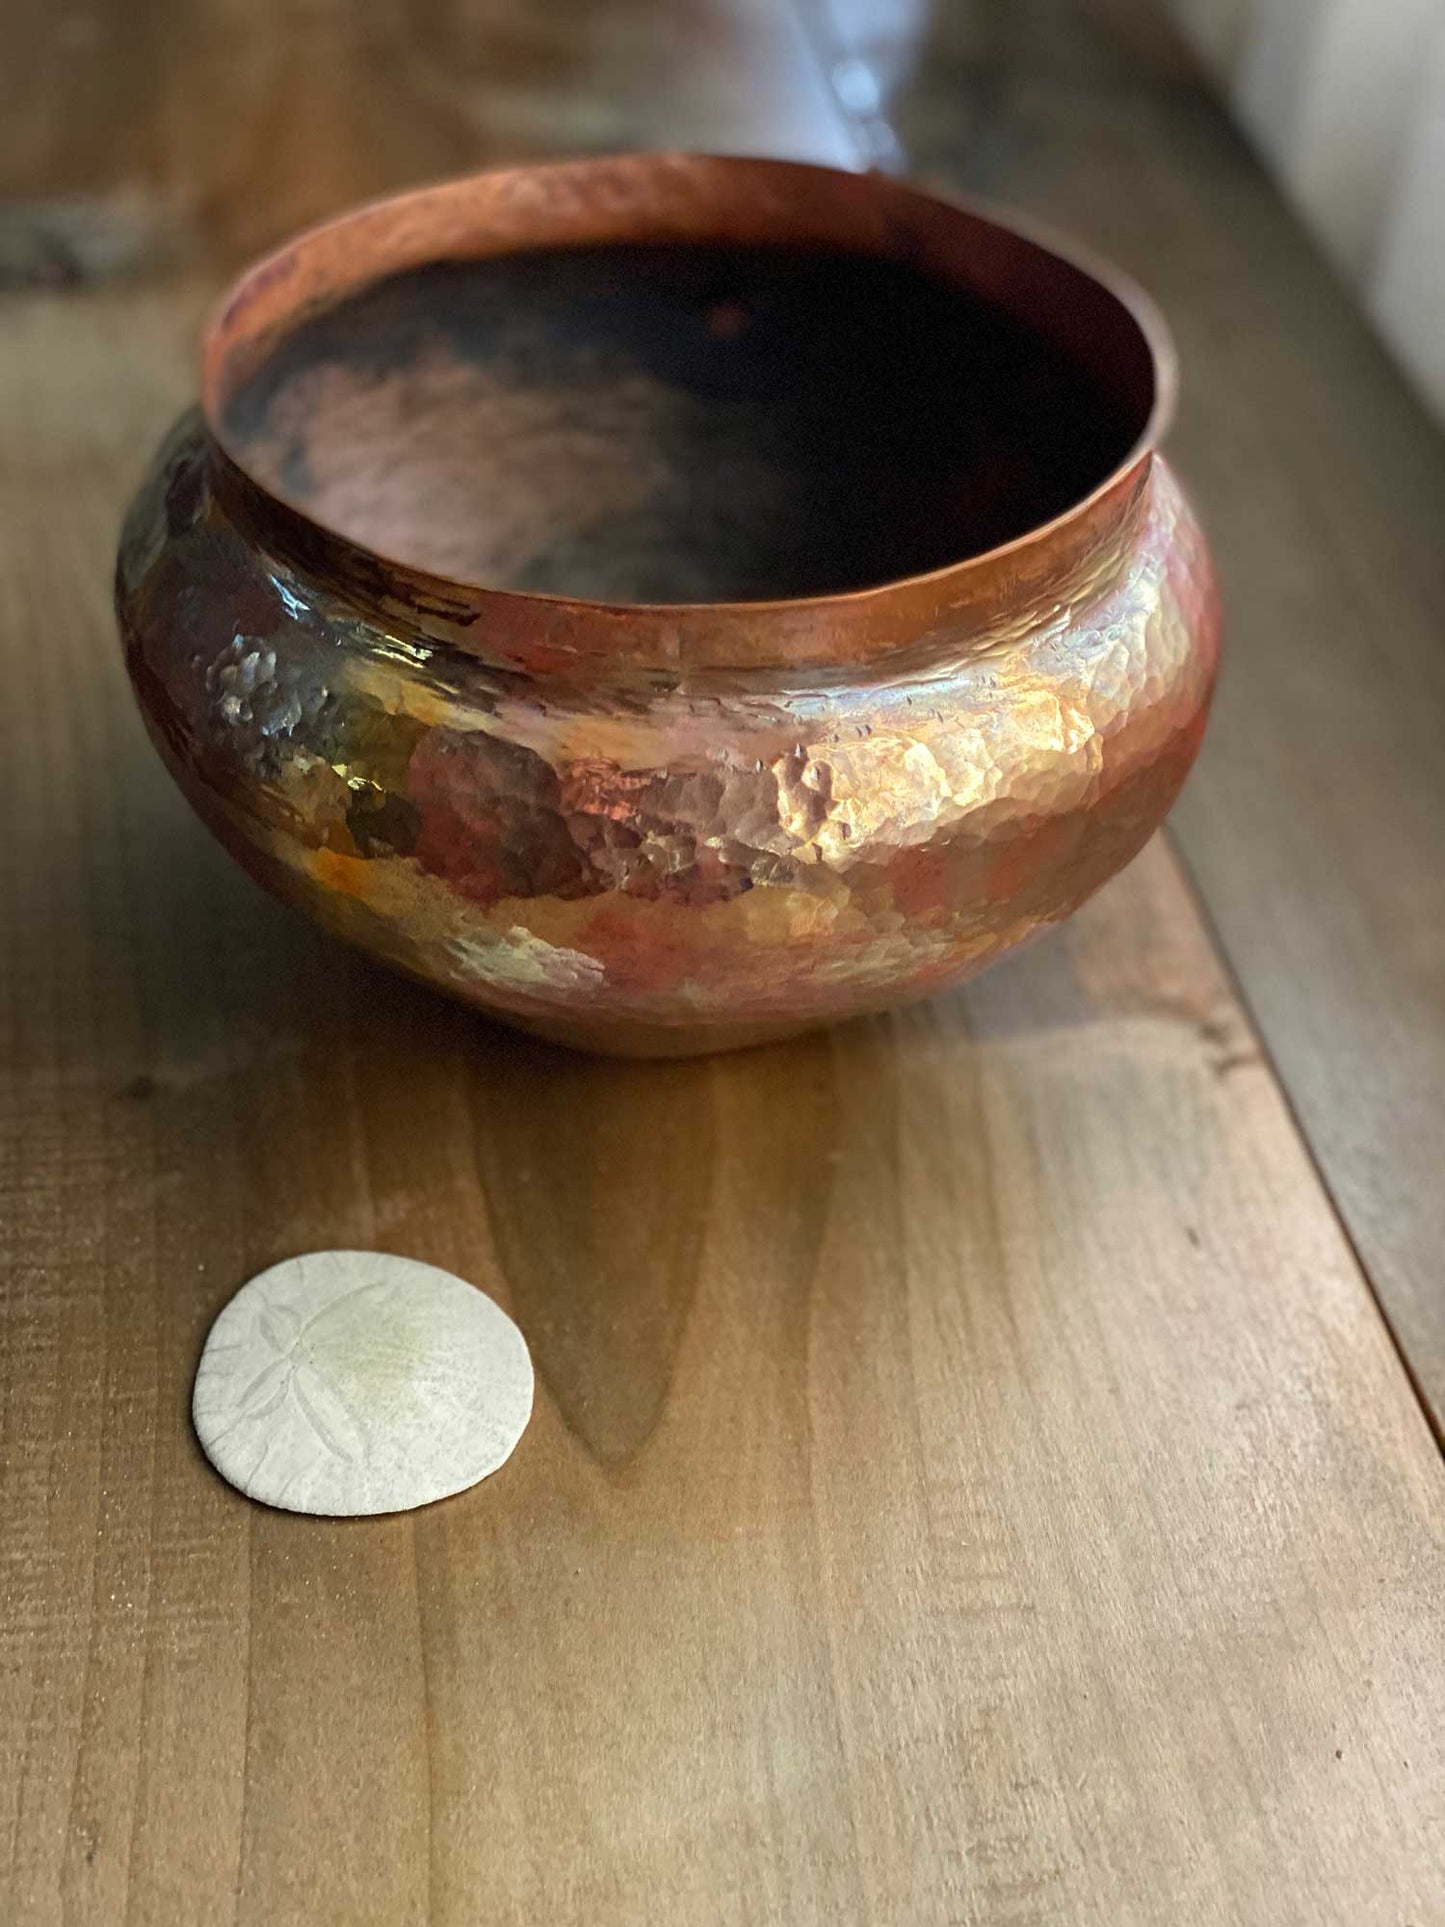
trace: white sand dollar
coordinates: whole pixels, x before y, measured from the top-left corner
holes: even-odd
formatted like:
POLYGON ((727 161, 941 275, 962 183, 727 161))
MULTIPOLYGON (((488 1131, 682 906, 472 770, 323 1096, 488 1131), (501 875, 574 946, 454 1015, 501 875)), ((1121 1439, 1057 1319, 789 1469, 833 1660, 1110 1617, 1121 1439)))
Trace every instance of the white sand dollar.
POLYGON ((197 1373, 193 1399, 194 1428, 209 1460, 227 1481, 258 1501, 298 1512, 332 1516, 378 1514, 417 1507, 465 1489, 495 1471, 510 1456, 531 1415, 534 1381, 528 1346, 511 1318, 485 1294, 444 1270, 413 1260, 369 1252, 327 1251, 290 1259, 258 1275, 237 1292, 212 1325, 197 1373))

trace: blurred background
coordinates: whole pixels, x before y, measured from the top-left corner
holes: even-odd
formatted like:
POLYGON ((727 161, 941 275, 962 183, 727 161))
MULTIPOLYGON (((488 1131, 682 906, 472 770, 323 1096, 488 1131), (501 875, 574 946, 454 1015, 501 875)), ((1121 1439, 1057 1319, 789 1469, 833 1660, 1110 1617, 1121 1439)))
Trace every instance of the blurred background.
POLYGON ((1339 271, 1365 302, 1370 314, 1439 419, 1445 419, 1445 14, 1441 0, 1169 0, 1170 11, 1254 145, 1339 271))
POLYGON ((345 202, 404 183, 504 158, 633 146, 683 146, 946 173, 978 190, 1020 191, 1015 153, 1066 100, 1080 164, 1108 165, 1096 145, 1121 129, 1091 125, 1080 104, 1091 98, 1101 120, 1138 115, 1132 89, 1178 91, 1207 76, 1438 416, 1445 405, 1445 7, 1440 0, 741 0, 189 0, 10 0, 0 98, 0 277, 11 283, 91 278, 142 265, 167 250, 235 260, 345 202))

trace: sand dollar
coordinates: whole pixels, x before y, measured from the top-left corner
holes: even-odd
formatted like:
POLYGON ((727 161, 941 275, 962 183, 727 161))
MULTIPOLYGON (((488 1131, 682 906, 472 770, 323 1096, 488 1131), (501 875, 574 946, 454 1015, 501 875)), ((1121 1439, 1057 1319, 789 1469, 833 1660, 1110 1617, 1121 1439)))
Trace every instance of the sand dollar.
POLYGON ((290 1259, 262 1273, 239 1289, 214 1322, 197 1371, 193 1400, 194 1427, 206 1455, 225 1479, 255 1499, 293 1511, 332 1516, 385 1513, 419 1506, 465 1489, 496 1470, 510 1456, 531 1415, 534 1375, 525 1341, 511 1318, 485 1294, 451 1274, 415 1260, 368 1252, 327 1251, 290 1259))

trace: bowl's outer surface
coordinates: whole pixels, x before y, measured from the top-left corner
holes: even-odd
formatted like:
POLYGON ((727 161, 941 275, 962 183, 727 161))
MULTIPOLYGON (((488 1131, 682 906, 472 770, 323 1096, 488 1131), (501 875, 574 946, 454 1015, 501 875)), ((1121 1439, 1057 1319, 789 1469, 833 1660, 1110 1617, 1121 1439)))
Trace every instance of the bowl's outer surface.
POLYGON ((535 676, 452 642, 420 612, 411 622, 267 551, 236 506, 199 413, 178 423, 132 508, 122 543, 116 595, 130 673, 154 739, 188 798, 250 873, 339 934, 444 990, 545 1036, 589 1048, 659 1056, 746 1044, 929 994, 961 981, 1073 909, 1137 852, 1167 812, 1199 747, 1218 660, 1219 603, 1206 545, 1175 477, 1156 453, 1140 456, 1098 541, 1049 576, 1032 556, 1028 581, 880 660, 784 670, 664 669, 595 659, 535 676))

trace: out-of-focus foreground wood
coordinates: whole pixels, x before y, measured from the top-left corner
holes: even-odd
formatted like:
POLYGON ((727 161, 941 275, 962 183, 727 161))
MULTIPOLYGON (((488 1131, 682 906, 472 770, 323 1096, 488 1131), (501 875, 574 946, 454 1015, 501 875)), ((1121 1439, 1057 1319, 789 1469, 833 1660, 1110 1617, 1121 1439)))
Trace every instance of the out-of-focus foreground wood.
POLYGON ((1131 8, 981 9, 934 31, 896 122, 914 157, 1106 239, 1167 297, 1193 385, 1180 446, 1214 516, 1236 609, 1234 684, 1180 829, 1269 1051, 1246 1019, 1169 846, 1160 842, 1066 931, 957 998, 796 1045, 681 1066, 596 1063, 524 1043, 371 968, 253 890, 197 827, 143 742, 110 632, 109 576, 118 512, 158 433, 191 392, 197 319, 229 263, 307 217, 388 185, 513 153, 621 143, 755 146, 843 159, 887 140, 858 76, 893 58, 854 9, 788 14, 759 0, 558 8, 94 8, 16 16, 5 78, 0 325, 0 629, 8 713, 0 869, 7 1074, 0 1097, 0 1919, 20 1923, 863 1923, 1428 1923, 1445 1893, 1445 1478, 1372 1290, 1429 1335, 1430 1117, 1391 1109, 1442 1048, 1425 998, 1385 1019, 1364 992, 1412 982, 1440 931, 1403 885, 1438 842, 1445 802, 1412 778, 1437 674, 1415 644, 1423 553, 1395 493, 1437 473, 1407 404, 1228 132, 1131 8), (539 1407, 514 1461, 474 1492, 407 1518, 325 1524, 255 1508, 210 1474, 188 1428, 189 1383, 209 1319, 241 1281, 275 1258, 328 1244, 389 1248, 456 1269, 507 1304, 534 1348, 539 1407), (1382 496, 1345 531, 1323 481, 1368 446, 1382 496), (1415 802, 1394 843, 1330 838, 1356 784, 1364 813, 1415 802), (1355 760, 1321 761, 1355 683, 1374 662, 1355 760), (1346 581, 1381 626, 1354 636, 1317 584, 1346 581), (1288 353, 1259 318, 1310 313, 1288 353))

